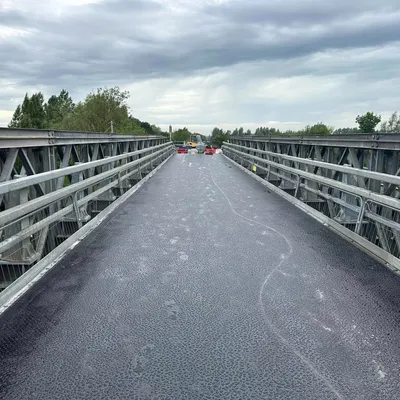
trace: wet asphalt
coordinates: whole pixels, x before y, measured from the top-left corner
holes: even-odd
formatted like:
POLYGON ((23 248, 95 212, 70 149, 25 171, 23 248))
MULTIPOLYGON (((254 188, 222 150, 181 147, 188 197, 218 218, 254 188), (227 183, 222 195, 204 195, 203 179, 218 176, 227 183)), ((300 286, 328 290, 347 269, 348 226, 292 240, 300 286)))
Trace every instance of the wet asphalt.
POLYGON ((300 399, 398 399, 400 391, 400 279, 369 257, 235 167, 221 155, 188 154, 175 156, 135 194, 75 248, 31 290, 0 318, 0 399, 10 399, 300 399))

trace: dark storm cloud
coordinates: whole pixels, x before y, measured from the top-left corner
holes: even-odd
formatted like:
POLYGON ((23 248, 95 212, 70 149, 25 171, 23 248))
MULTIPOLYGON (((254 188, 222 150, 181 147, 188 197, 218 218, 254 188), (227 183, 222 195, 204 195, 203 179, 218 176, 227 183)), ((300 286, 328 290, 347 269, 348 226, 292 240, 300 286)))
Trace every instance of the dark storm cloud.
POLYGON ((192 74, 195 70, 227 66, 238 63, 266 60, 288 60, 331 49, 347 49, 381 45, 400 40, 400 8, 395 1, 388 0, 380 3, 367 0, 324 2, 306 1, 234 1, 197 6, 188 12, 179 12, 171 8, 164 2, 118 0, 102 2, 68 9, 59 16, 50 14, 35 14, 14 10, 0 13, 0 26, 30 31, 28 35, 0 37, 0 78, 16 81, 22 85, 40 84, 54 86, 65 82, 77 86, 96 84, 100 87, 103 82, 192 74))

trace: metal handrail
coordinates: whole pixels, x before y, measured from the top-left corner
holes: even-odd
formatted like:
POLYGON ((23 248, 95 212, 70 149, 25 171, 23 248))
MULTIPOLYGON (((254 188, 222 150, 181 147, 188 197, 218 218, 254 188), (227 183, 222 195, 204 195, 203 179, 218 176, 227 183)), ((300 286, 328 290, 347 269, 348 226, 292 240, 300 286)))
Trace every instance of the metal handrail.
POLYGON ((400 150, 400 133, 381 133, 377 132, 372 134, 366 134, 362 133, 350 134, 322 135, 267 135, 257 136, 253 135, 237 136, 231 136, 228 140, 252 143, 291 144, 313 145, 320 146, 343 147, 348 147, 370 149, 375 149, 400 150))
MULTIPOLYGON (((328 169, 353 175, 357 176, 389 183, 400 186, 400 177, 398 176, 362 169, 330 163, 322 161, 313 160, 313 159, 297 157, 279 153, 268 151, 250 148, 230 143, 224 142, 224 146, 230 146, 238 148, 245 149, 250 152, 254 152, 260 154, 265 154, 265 155, 306 165, 322 168, 328 169)), ((247 153, 245 154, 252 155, 247 153)))
MULTIPOLYGON (((111 177, 118 172, 122 172, 149 159, 163 152, 172 146, 159 145, 145 150, 150 151, 160 147, 161 149, 141 158, 122 165, 109 171, 106 171, 93 177, 85 179, 80 182, 76 183, 31 200, 26 203, 10 208, 0 213, 0 227, 29 213, 68 196, 78 190, 86 188, 103 180, 111 177)), ((56 177, 63 176, 70 174, 71 172, 66 173, 65 171, 77 167, 73 172, 81 172, 91 168, 97 161, 77 165, 73 167, 68 167, 57 170, 46 172, 39 175, 45 175, 48 181, 56 177)), ((26 185, 26 180, 21 188, 17 185, 16 191, 33 185, 37 182, 33 182, 29 185, 26 185)), ((119 156, 118 159, 125 159, 132 156, 134 152, 119 156)), ((2 185, 9 185, 13 182, 17 183, 18 181, 27 178, 21 178, 16 180, 6 182, 2 185)), ((107 163, 112 162, 114 157, 107 158, 107 163)))
POLYGON ((268 160, 251 155, 231 148, 228 150, 235 152, 235 153, 244 155, 256 161, 261 162, 290 173, 297 176, 300 176, 306 179, 315 181, 316 182, 339 189, 366 199, 370 199, 378 203, 392 207, 400 210, 400 201, 397 199, 389 196, 378 194, 369 190, 351 185, 332 179, 324 177, 298 169, 294 168, 268 160))
POLYGON ((121 160, 138 155, 143 154, 172 145, 171 142, 154 146, 128 153, 125 153, 121 155, 107 157, 100 160, 91 161, 72 166, 57 169, 20 178, 16 180, 11 180, 0 183, 0 194, 4 194, 16 190, 22 189, 36 184, 41 183, 75 173, 84 171, 87 169, 102 166, 116 161, 121 160))
POLYGON ((8 128, 0 128, 0 148, 32 147, 74 144, 110 143, 115 142, 127 142, 149 140, 158 140, 156 139, 166 140, 166 136, 156 135, 146 135, 120 134, 96 132, 81 132, 46 130, 34 129, 8 128))
MULTIPOLYGON (((76 204, 67 205, 67 206, 23 230, 12 236, 0 243, 0 253, 5 251, 15 246, 15 245, 39 231, 53 222, 70 213, 80 207, 95 199, 102 194, 129 178, 133 174, 137 173, 140 169, 138 168, 121 177, 115 170, 113 175, 119 177, 105 186, 95 191, 81 199, 76 201, 76 204)), ((74 184, 75 190, 67 197, 72 197, 85 188, 77 188, 74 184)), ((152 158, 156 160, 166 154, 164 150, 162 153, 158 152, 158 157, 154 157, 155 153, 154 153, 152 158)), ((151 165, 151 159, 150 161, 141 166, 141 168, 146 167, 151 165)), ((146 160, 140 159, 141 163, 146 160)), ((101 181, 107 180, 104 177, 101 181)), ((32 211, 34 212, 38 211, 37 209, 32 211)), ((56 202, 57 201, 53 201, 49 204, 56 202)), ((124 166, 130 165, 128 163, 124 166)), ((63 196, 64 198, 68 196, 63 196)))
MULTIPOLYGON (((225 143, 223 147, 224 153, 232 162, 255 179, 305 212, 333 230, 381 262, 395 273, 400 275, 400 224, 398 220, 400 213, 400 199, 376 193, 360 187, 328 178, 267 159, 258 157, 247 153, 260 150, 246 147, 246 152, 239 151, 230 143, 225 143), (291 183, 294 194, 289 192, 270 181, 270 175, 277 175, 284 181, 291 183), (340 220, 335 218, 346 209, 354 213, 354 218, 340 220), (318 199, 325 199, 327 207, 321 208, 313 202, 318 199), (266 172, 265 177, 250 169, 252 165, 266 172), (339 207, 338 213, 331 209, 330 202, 336 203, 339 207), (346 194, 354 197, 355 202, 347 201, 346 194), (312 182, 323 187, 313 187, 312 182), (308 198, 309 193, 317 196, 308 198), (299 194, 299 188, 305 191, 299 194), (328 189, 326 193, 322 188, 328 189), (339 193, 337 198, 336 189, 339 193)), ((311 160, 284 155, 278 159, 282 161, 285 159, 293 162, 297 165, 303 162, 308 164, 311 160)), ((365 171, 382 181, 389 175, 369 171, 365 171)), ((331 164, 319 161, 320 167, 330 169, 331 164)), ((280 155, 274 154, 267 154, 268 159, 280 155)), ((345 172, 350 174, 354 170, 350 168, 345 172)))

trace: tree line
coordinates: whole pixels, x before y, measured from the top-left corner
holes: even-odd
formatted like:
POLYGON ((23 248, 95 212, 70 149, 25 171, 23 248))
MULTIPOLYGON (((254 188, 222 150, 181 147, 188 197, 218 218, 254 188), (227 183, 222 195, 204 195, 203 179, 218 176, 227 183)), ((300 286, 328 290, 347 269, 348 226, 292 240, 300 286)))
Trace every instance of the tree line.
POLYGON ((358 126, 357 127, 335 128, 327 125, 322 122, 312 125, 308 125, 299 130, 290 130, 282 131, 276 128, 266 127, 259 127, 255 129, 254 133, 249 129, 246 130, 242 127, 231 130, 226 130, 216 127, 212 130, 211 134, 208 139, 214 144, 219 146, 231 136, 240 136, 253 135, 260 136, 279 135, 292 136, 315 135, 343 134, 358 133, 374 133, 379 123, 381 123, 378 131, 382 133, 400 133, 400 117, 396 111, 391 116, 388 121, 382 122, 382 117, 372 112, 368 112, 363 115, 358 115, 355 120, 358 126))
POLYGON ((30 96, 26 94, 22 103, 18 105, 8 126, 12 128, 20 128, 43 129, 97 132, 112 132, 122 134, 127 133, 141 135, 168 135, 158 127, 133 117, 127 104, 130 95, 128 91, 121 91, 118 86, 113 88, 100 88, 88 94, 84 100, 75 104, 68 92, 64 89, 57 95, 52 95, 46 102, 41 92, 35 93, 30 96))
MULTIPOLYGON (((303 129, 297 130, 290 130, 282 131, 276 128, 268 127, 257 127, 253 133, 250 129, 245 130, 242 126, 233 130, 225 130, 215 127, 207 138, 207 141, 215 145, 219 146, 231 136, 239 136, 254 135, 259 136, 280 135, 293 136, 343 134, 360 133, 371 133, 375 132, 378 125, 380 122, 379 132, 386 133, 395 133, 400 132, 400 116, 395 111, 388 120, 383 122, 381 116, 372 112, 368 112, 363 115, 358 115, 355 120, 358 126, 354 127, 335 128, 327 125, 322 122, 319 122, 313 125, 306 125, 303 129)), ((177 141, 187 141, 192 133, 186 127, 173 131, 172 140, 177 141)))
MULTIPOLYGON (((127 104, 130 95, 128 91, 121 91, 118 86, 113 88, 100 88, 88 94, 84 100, 75 104, 68 92, 64 89, 57 95, 52 95, 46 102, 41 92, 35 93, 30 96, 26 94, 22 103, 18 105, 8 126, 12 128, 27 128, 95 132, 103 132, 126 133, 142 135, 170 135, 156 126, 133 117, 127 104)), ((369 111, 363 115, 358 115, 355 120, 357 127, 335 128, 320 122, 313 125, 307 125, 303 129, 282 131, 276 128, 268 127, 257 127, 254 132, 240 127, 233 130, 225 130, 215 127, 207 138, 207 141, 219 146, 231 136, 261 135, 319 135, 357 133, 373 133, 380 122, 379 132, 386 133, 400 132, 400 117, 397 112, 393 113, 388 121, 382 122, 381 116, 369 111)), ((192 133, 185 127, 172 132, 172 141, 188 141, 192 133)))

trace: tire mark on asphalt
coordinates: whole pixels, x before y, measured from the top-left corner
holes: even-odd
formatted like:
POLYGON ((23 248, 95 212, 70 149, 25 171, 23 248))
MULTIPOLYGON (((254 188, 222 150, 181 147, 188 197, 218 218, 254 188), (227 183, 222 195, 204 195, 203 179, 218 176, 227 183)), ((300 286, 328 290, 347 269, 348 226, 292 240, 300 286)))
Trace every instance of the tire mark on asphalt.
POLYGON ((244 220, 263 227, 275 233, 284 240, 288 248, 288 252, 285 254, 281 254, 280 262, 276 265, 266 277, 260 288, 259 295, 259 303, 265 320, 273 332, 284 345, 304 363, 315 376, 322 380, 325 384, 338 399, 344 400, 344 397, 335 389, 330 381, 313 365, 311 361, 307 358, 291 343, 281 334, 276 326, 275 326, 267 315, 263 301, 263 294, 271 278, 279 269, 291 256, 293 253, 293 248, 289 240, 285 235, 273 228, 267 225, 251 219, 237 212, 228 196, 217 183, 211 170, 209 168, 210 175, 214 185, 226 199, 229 205, 231 210, 235 215, 244 220))

